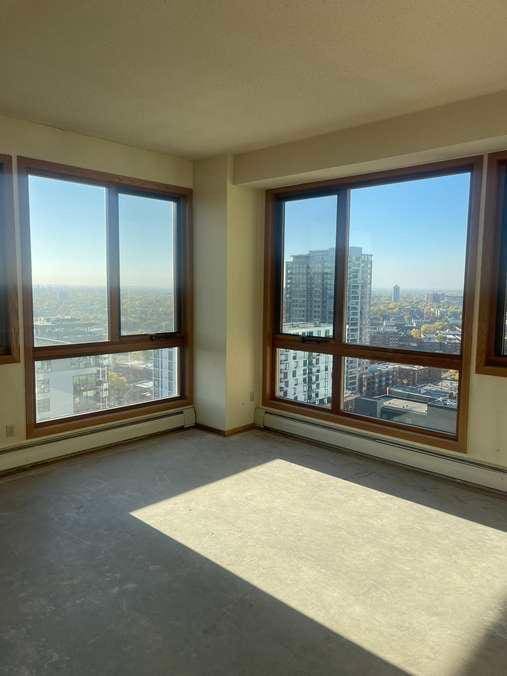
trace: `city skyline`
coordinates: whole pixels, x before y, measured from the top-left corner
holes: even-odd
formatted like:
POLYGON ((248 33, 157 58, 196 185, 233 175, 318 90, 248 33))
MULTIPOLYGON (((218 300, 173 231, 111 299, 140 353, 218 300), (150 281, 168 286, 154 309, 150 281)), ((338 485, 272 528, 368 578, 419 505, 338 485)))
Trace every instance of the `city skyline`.
MULTIPOLYGON (((429 292, 415 299, 409 295, 402 301, 400 285, 394 284, 385 297, 372 295, 372 273, 374 257, 358 247, 350 247, 347 272, 345 343, 450 353, 459 351, 461 339, 461 308, 456 306, 453 295, 440 292, 429 292)), ((410 426, 424 427, 452 434, 456 428, 459 372, 455 371, 347 356, 343 361, 343 375, 340 398, 342 410, 361 416, 401 422, 410 426)), ((314 336, 320 339, 332 336, 334 328, 334 247, 295 255, 285 262, 282 331, 294 335, 314 336)), ((329 409, 333 399, 333 383, 332 374, 335 357, 331 354, 284 348, 277 350, 277 395, 283 399, 310 404, 329 409)))
MULTIPOLYGON (((372 284, 373 289, 390 289, 395 282, 407 290, 458 290, 463 288, 470 180, 469 173, 433 178, 351 189, 349 246, 357 246, 375 256, 376 264, 372 284)), ((337 196, 328 196, 286 201, 285 206, 285 223, 284 236, 285 258, 315 250, 333 248, 335 243, 337 196)))
MULTIPOLYGON (((106 191, 104 187, 64 180, 30 175, 29 180, 30 210, 30 226, 33 284, 60 286, 107 287, 107 272, 106 191)), ((171 201, 120 193, 118 203, 119 212, 120 260, 121 287, 140 287, 173 290, 173 245, 175 222, 175 204, 171 201)))

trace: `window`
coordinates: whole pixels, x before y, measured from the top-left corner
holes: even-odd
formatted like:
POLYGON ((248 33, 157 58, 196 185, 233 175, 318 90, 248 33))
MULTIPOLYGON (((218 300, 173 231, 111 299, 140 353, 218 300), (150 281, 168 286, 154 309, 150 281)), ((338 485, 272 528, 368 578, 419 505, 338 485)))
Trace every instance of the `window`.
POLYGON ((28 333, 26 350, 28 435, 35 436, 183 405, 191 401, 190 319, 191 315, 190 277, 190 224, 188 219, 191 191, 23 158, 19 160, 20 185, 23 210, 23 272, 25 283, 25 324, 28 333))
POLYGON ((472 159, 269 191, 266 248, 264 405, 314 416, 354 427, 455 450, 465 450, 473 280, 480 159, 472 159))
POLYGON ((482 266, 478 344, 476 368, 477 372, 490 375, 507 376, 507 202, 506 198, 507 178, 507 152, 501 152, 489 156, 487 170, 485 227, 483 239, 482 266))
POLYGON ((13 224, 12 195, 12 165, 10 157, 0 155, 0 364, 19 361, 18 317, 17 304, 17 280, 16 261, 13 224))

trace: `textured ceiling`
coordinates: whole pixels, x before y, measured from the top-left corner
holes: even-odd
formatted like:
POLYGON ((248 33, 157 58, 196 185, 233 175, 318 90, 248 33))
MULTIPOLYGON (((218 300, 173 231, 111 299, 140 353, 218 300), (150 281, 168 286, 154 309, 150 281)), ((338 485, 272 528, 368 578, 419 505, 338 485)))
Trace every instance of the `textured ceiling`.
POLYGON ((0 5, 0 113, 142 147, 195 157, 262 147, 414 111, 507 88, 507 1, 498 0, 47 0, 1 0, 0 5))

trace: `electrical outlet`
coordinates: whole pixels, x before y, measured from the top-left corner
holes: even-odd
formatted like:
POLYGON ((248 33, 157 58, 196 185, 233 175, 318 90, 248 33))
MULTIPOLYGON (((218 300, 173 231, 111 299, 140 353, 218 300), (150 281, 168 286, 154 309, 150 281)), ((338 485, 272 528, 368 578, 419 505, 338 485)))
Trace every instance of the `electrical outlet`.
POLYGON ((12 424, 9 424, 5 425, 5 436, 6 438, 10 438, 14 437, 16 433, 15 427, 16 426, 12 424))

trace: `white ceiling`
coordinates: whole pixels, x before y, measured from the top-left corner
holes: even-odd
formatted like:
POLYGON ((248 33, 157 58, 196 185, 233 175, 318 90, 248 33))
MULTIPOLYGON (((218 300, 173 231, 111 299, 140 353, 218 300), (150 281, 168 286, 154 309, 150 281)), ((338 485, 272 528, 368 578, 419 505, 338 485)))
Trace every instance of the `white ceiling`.
POLYGON ((258 148, 501 90, 507 88, 507 1, 501 0, 43 0, 0 0, 0 113, 133 145, 193 157, 258 148))

